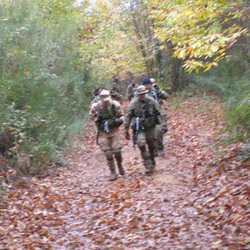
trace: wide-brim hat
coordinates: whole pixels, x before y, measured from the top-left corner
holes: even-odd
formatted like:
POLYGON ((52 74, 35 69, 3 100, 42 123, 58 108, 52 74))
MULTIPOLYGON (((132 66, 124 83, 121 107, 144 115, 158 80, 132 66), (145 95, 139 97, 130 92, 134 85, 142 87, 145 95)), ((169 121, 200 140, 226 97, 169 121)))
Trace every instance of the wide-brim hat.
POLYGON ((137 95, 144 94, 148 93, 148 91, 144 85, 141 85, 137 87, 136 92, 137 95))

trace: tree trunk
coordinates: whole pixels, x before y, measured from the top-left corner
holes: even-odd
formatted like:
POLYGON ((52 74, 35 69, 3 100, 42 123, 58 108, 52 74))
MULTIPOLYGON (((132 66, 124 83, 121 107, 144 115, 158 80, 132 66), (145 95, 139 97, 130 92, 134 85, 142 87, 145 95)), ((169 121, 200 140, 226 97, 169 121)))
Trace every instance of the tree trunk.
POLYGON ((147 55, 144 44, 142 42, 143 39, 141 34, 140 31, 139 25, 136 19, 133 9, 133 7, 132 3, 130 3, 130 7, 132 15, 132 21, 135 31, 136 36, 138 41, 139 47, 142 54, 147 71, 148 73, 150 70, 149 65, 147 59, 147 55))
POLYGON ((184 84, 184 71, 182 67, 184 61, 177 58, 173 58, 173 46, 171 42, 167 42, 167 46, 170 52, 171 58, 172 58, 171 61, 171 80, 172 90, 175 91, 176 91, 182 88, 184 84))

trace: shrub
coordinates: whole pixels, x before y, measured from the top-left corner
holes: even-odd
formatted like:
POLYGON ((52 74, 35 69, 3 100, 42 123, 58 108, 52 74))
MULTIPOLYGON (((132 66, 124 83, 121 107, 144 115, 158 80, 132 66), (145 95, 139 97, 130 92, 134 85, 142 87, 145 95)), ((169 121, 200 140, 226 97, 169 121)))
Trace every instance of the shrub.
POLYGON ((236 135, 242 134, 242 135, 250 133, 250 83, 249 79, 250 75, 250 71, 248 69, 248 65, 243 59, 242 54, 233 54, 230 60, 226 60, 220 63, 219 67, 215 69, 210 72, 203 75, 195 76, 195 80, 199 85, 208 90, 211 91, 220 97, 224 99, 224 103, 226 108, 226 116, 228 120, 228 127, 229 131, 236 133, 236 135))
POLYGON ((74 132, 81 130, 86 120, 86 113, 93 86, 91 79, 91 66, 81 62, 78 54, 79 42, 77 36, 77 30, 79 26, 76 9, 67 7, 67 12, 62 15, 44 12, 44 6, 38 1, 21 0, 8 3, 0 2, 0 30, 1 34, 0 41, 0 122, 1 130, 7 131, 13 135, 14 145, 12 152, 14 159, 18 160, 17 155, 21 153, 26 155, 32 166, 39 166, 43 163, 53 160, 57 154, 66 148, 68 138, 72 137, 74 132))

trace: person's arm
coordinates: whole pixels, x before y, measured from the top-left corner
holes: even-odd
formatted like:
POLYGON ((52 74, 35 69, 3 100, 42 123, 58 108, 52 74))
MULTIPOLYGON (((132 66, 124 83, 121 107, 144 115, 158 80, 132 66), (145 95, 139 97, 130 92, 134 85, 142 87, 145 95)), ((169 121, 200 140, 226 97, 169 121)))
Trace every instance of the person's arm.
POLYGON ((91 120, 95 120, 95 119, 97 116, 97 103, 94 103, 91 107, 89 112, 89 116, 91 120))
POLYGON ((165 100, 169 98, 169 95, 164 91, 160 88, 159 87, 158 94, 158 98, 161 99, 165 100))
POLYGON ((126 99, 129 99, 130 97, 131 89, 130 84, 127 88, 126 95, 125 94, 126 99))
POLYGON ((128 141, 130 138, 129 129, 131 121, 133 116, 134 110, 134 102, 132 102, 128 107, 125 117, 125 136, 128 141))
POLYGON ((129 130, 129 128, 132 118, 134 106, 133 108, 133 101, 128 107, 125 117, 125 131, 126 129, 129 130))
POLYGON ((158 118, 158 120, 162 126, 162 132, 165 133, 168 131, 167 122, 167 116, 165 112, 161 109, 159 103, 155 102, 155 113, 158 118))
POLYGON ((118 119, 121 121, 121 125, 123 123, 124 119, 124 115, 122 107, 119 102, 115 101, 113 101, 113 102, 115 106, 116 115, 117 119, 118 119))
POLYGON ((152 99, 151 101, 153 102, 154 109, 154 113, 157 115, 161 115, 161 112, 159 103, 152 99))

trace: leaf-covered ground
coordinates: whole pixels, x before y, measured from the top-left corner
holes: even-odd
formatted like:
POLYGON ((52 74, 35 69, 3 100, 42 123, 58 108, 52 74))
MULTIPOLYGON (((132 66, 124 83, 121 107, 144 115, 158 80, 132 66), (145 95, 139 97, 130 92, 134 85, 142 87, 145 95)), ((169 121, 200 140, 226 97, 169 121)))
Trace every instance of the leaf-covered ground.
POLYGON ((21 249, 62 249, 73 250, 77 249, 92 250, 147 250, 198 249, 205 250, 218 249, 237 250, 250 249, 250 209, 249 162, 244 163, 237 161, 241 144, 224 147, 219 143, 226 134, 220 133, 225 125, 223 121, 223 111, 220 101, 216 99, 201 99, 197 97, 193 97, 181 102, 175 101, 168 105, 169 131, 165 136, 166 158, 157 158, 157 172, 152 176, 148 177, 144 175, 144 171, 138 149, 134 150, 131 142, 124 141, 123 155, 127 178, 120 178, 114 182, 108 182, 109 172, 107 168, 103 154, 95 143, 95 130, 92 123, 85 132, 76 142, 74 150, 68 157, 68 162, 71 167, 63 170, 60 174, 49 176, 41 180, 33 179, 28 183, 19 183, 18 189, 14 186, 6 184, 7 191, 5 199, 1 201, 0 214, 0 249, 16 250, 21 249))

